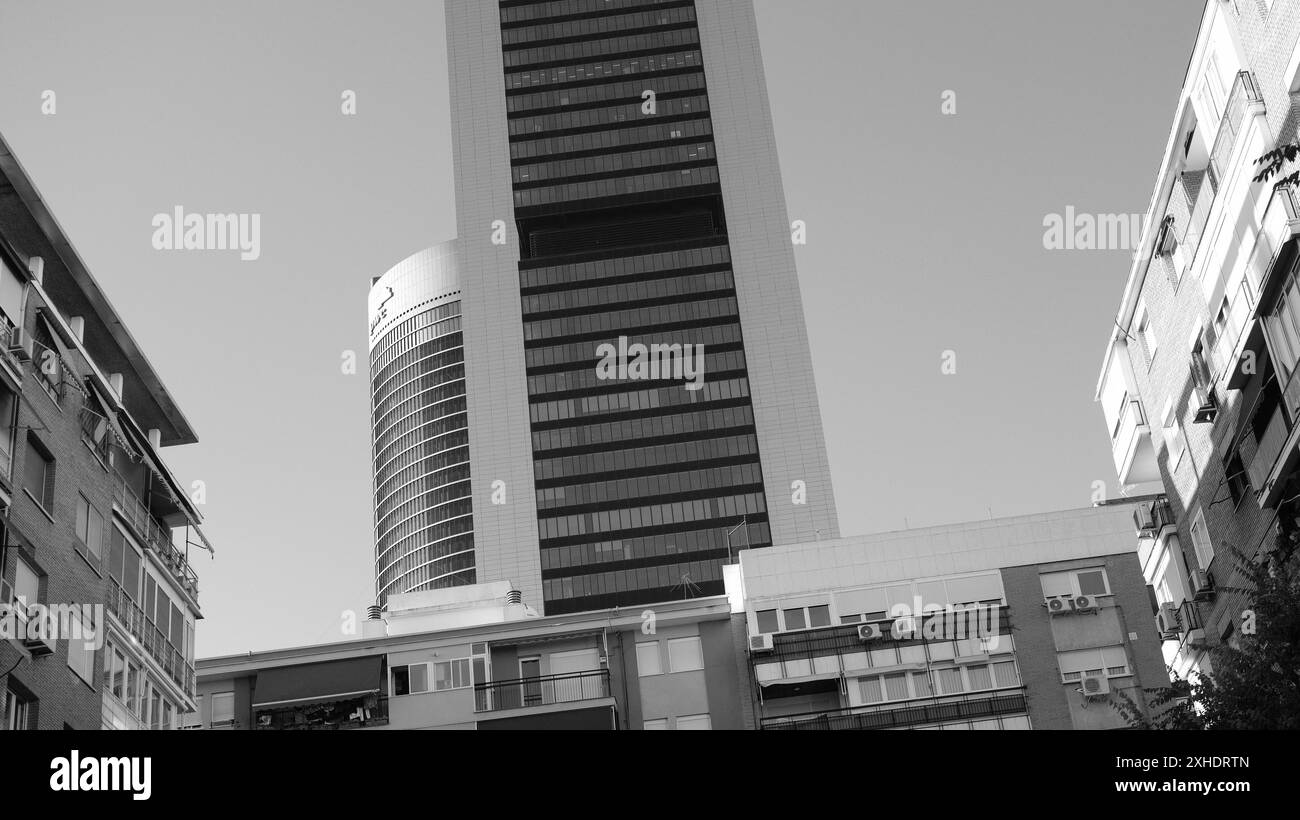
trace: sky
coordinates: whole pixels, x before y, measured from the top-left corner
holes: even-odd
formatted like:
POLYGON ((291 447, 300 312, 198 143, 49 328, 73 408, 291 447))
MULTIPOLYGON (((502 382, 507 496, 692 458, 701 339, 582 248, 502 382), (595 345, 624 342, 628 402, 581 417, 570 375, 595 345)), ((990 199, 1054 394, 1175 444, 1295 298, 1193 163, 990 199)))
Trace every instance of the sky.
MULTIPOLYGON (((195 429, 201 442, 163 452, 181 482, 205 482, 205 528, 217 555, 195 557, 200 583, 199 657, 341 640, 347 610, 362 616, 374 595, 365 302, 370 280, 407 256, 456 233, 443 13, 441 2, 298 0, 265 2, 0 0, 0 129, 195 429), (259 213, 262 254, 246 262, 235 252, 155 251, 151 220, 179 206, 192 213, 259 213), (344 91, 355 92, 356 115, 341 113, 344 91)), ((1106 342, 1132 260, 1128 251, 1045 249, 1045 216, 1064 213, 1129 214, 1146 209, 1201 13, 1201 4, 1182 0, 1010 0, 901 3, 876 0, 755 0, 789 215, 807 224, 807 243, 795 251, 843 535, 1088 506, 1097 480, 1118 492, 1107 432, 1093 395, 1106 342)))

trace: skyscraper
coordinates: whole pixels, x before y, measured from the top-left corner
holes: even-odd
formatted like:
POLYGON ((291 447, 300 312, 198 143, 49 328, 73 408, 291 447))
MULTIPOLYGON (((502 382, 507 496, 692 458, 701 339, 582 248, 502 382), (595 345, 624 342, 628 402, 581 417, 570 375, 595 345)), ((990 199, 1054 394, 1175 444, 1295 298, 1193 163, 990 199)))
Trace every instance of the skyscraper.
POLYGON ((465 372, 460 317, 460 286, 456 272, 454 243, 447 243, 416 253, 373 281, 370 296, 370 357, 376 553, 376 594, 382 606, 390 593, 474 583, 473 525, 465 408, 465 372))
POLYGON ((748 0, 563 0, 559 2, 448 0, 447 12, 468 433, 474 475, 473 558, 478 582, 507 579, 549 614, 721 593, 721 567, 737 549, 839 535, 752 5, 748 0), (599 369, 611 351, 636 357, 640 344, 676 359, 677 370, 599 369), (695 383, 683 377, 682 361, 703 368, 695 383))

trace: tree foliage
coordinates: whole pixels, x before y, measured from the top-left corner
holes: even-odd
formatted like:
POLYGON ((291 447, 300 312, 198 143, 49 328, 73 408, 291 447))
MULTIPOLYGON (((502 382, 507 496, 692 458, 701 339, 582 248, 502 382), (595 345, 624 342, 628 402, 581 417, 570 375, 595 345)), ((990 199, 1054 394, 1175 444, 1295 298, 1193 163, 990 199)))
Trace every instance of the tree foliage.
POLYGON ((1232 564, 1241 585, 1220 587, 1218 593, 1242 602, 1235 645, 1223 641, 1207 650, 1211 674, 1195 676, 1192 680, 1175 679, 1169 687, 1146 689, 1145 710, 1126 693, 1120 693, 1113 705, 1133 728, 1160 729, 1300 729, 1300 563, 1296 545, 1300 543, 1300 530, 1282 528, 1274 548, 1251 558, 1233 547, 1232 564))

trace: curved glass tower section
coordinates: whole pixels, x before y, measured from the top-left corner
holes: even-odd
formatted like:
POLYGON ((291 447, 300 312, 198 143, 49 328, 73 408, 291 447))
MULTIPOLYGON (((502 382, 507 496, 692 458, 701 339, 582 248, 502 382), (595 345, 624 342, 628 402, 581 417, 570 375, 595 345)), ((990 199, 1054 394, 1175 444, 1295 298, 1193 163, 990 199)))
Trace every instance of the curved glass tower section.
POLYGON ((382 607, 390 594, 475 583, 475 570, 463 337, 461 329, 461 295, 454 241, 416 253, 373 281, 369 299, 370 327, 369 343, 372 402, 372 444, 376 558, 376 599, 382 607))

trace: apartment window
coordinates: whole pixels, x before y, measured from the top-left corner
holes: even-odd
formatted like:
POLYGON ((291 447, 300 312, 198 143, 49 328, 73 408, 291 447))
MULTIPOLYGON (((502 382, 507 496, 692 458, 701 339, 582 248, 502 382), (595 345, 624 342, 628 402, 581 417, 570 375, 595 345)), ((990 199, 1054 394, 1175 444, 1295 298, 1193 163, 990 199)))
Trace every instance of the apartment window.
POLYGON ((181 717, 180 729, 196 729, 201 728, 202 724, 201 719, 203 696, 200 695, 196 697, 196 711, 185 712, 181 717))
POLYGON ((24 467, 24 488, 46 513, 52 515, 53 511, 55 476, 55 462, 53 456, 39 441, 34 434, 29 432, 27 452, 24 467))
POLYGON ((1202 508, 1198 507, 1190 528, 1191 535, 1199 567, 1204 570, 1208 568, 1214 557, 1213 543, 1210 537, 1202 508))
POLYGON ((1120 676, 1129 674, 1127 656, 1123 646, 1110 646, 1100 648, 1062 652, 1058 654, 1058 664, 1061 670, 1063 682, 1079 681, 1084 674, 1098 676, 1120 676))
POLYGON ((15 601, 23 611, 21 615, 26 616, 26 608, 39 602, 39 595, 40 577, 37 571, 20 556, 16 560, 13 593, 15 601))
POLYGON ((814 628, 830 626, 830 620, 829 607, 824 604, 819 606, 812 606, 808 608, 808 620, 809 626, 814 628))
POLYGON ((1142 346, 1148 366, 1153 360, 1158 348, 1158 340, 1153 329, 1151 318, 1144 304, 1138 309, 1137 322, 1137 334, 1142 346))
POLYGON ((698 670, 703 669, 701 641, 699 637, 687 637, 689 638, 673 639, 668 641, 669 670, 673 673, 698 670))
POLYGON ((1067 596, 1072 597, 1081 595, 1092 596, 1110 595, 1107 573, 1104 568, 1098 567, 1044 574, 1039 577, 1045 598, 1067 596))
POLYGON ((1020 681, 1017 667, 1014 661, 1006 661, 992 664, 993 676, 998 687, 1003 687, 1020 686, 1020 681))
POLYGON ((1224 462, 1225 480, 1235 508, 1246 495, 1249 489, 1249 479, 1240 455, 1240 451, 1233 451, 1224 462))
MULTIPOLYGON (((115 525, 110 528, 110 540, 108 560, 109 574, 126 593, 132 601, 141 602, 141 556, 126 538, 118 527, 115 525)), ((145 601, 145 613, 153 615, 154 600, 145 601)))
POLYGON ((394 667, 391 674, 392 678, 392 695, 397 696, 429 692, 428 681, 428 664, 415 664, 394 667))
POLYGON ((464 658, 449 661, 437 662, 433 663, 434 675, 434 691, 441 691, 468 687, 472 685, 470 659, 464 658))
POLYGON ((937 669, 935 673, 940 694, 945 695, 959 694, 964 691, 964 687, 961 669, 957 667, 937 669))
POLYGON ((770 634, 780 631, 777 614, 777 610, 773 609, 759 611, 756 613, 758 632, 762 634, 770 634))
POLYGON ((858 614, 840 615, 840 624, 857 623, 862 622, 862 615, 858 614))
POLYGON ((62 396, 63 380, 63 366, 59 348, 53 334, 46 321, 38 317, 35 323, 33 335, 34 347, 34 368, 41 384, 52 399, 57 405, 62 396))
POLYGON ((1177 417, 1176 409, 1171 398, 1166 403, 1162 417, 1162 428, 1168 451, 1168 460, 1170 472, 1176 470, 1186 449, 1185 435, 1180 422, 1177 417))
POLYGON ((28 698, 11 689, 0 691, 4 696, 3 724, 5 729, 13 731, 31 729, 31 718, 33 710, 34 699, 28 698))
POLYGON ((711 724, 710 716, 706 714, 696 715, 680 716, 676 718, 676 730, 711 730, 711 724))
POLYGON ((796 609, 787 609, 783 611, 785 630, 801 630, 807 627, 804 610, 801 607, 796 609))
POLYGON ((991 671, 989 665, 985 664, 979 665, 966 666, 966 673, 969 684, 969 688, 973 691, 987 690, 993 688, 993 680, 991 671))
POLYGON ((643 726, 644 730, 668 730, 668 719, 657 719, 653 720, 644 721, 643 726))
POLYGON ((234 722, 234 693, 229 691, 224 693, 214 693, 210 695, 211 707, 211 726, 227 725, 234 722))
POLYGON ((97 560, 101 557, 104 521, 102 516, 90 503, 83 494, 78 493, 77 505, 76 532, 81 542, 97 560))
POLYGON ((0 388, 0 477, 10 479, 15 445, 15 441, 17 418, 17 409, 19 402, 17 394, 5 388, 0 388))
POLYGON ((95 653, 92 647, 92 638, 96 633, 94 621, 83 611, 78 616, 80 623, 80 635, 74 634, 68 636, 66 641, 67 645, 68 665, 86 684, 94 688, 94 681, 93 676, 95 653))
POLYGON ((659 641, 649 641, 636 644, 636 653, 639 677, 659 675, 663 673, 659 641))

